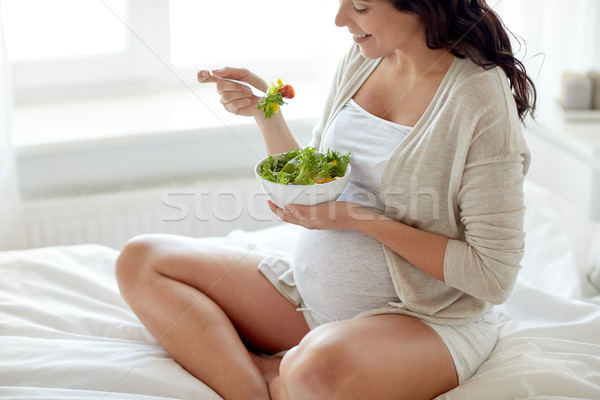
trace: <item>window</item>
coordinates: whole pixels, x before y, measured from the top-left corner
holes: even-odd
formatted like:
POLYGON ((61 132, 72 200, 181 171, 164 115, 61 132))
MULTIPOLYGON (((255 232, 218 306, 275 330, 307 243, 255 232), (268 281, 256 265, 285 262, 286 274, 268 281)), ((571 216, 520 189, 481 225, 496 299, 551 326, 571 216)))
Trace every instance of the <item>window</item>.
POLYGON ((320 0, 292 1, 270 0, 265 1, 217 2, 205 2, 193 0, 170 0, 170 11, 172 60, 175 64, 238 63, 250 60, 267 60, 298 59, 323 55, 324 48, 320 46, 327 24, 332 23, 324 12, 326 1, 320 0))
POLYGON ((2 0, 2 15, 9 55, 12 61, 13 86, 17 103, 21 100, 53 100, 64 97, 112 93, 144 86, 158 74, 160 67, 155 63, 151 48, 157 53, 165 54, 164 39, 159 38, 167 24, 162 22, 164 14, 168 15, 168 2, 161 0, 146 1, 142 0, 2 0))
POLYGON ((125 27, 119 21, 125 19, 125 0, 106 0, 105 5, 101 2, 92 0, 3 0, 3 12, 8 16, 4 22, 8 45, 8 55, 11 60, 28 60, 87 55, 93 54, 123 52, 126 47, 125 27))
POLYGON ((309 76, 313 79, 328 77, 339 57, 351 42, 346 32, 334 26, 333 20, 338 5, 336 1, 309 0, 301 2, 275 0, 211 2, 190 0, 3 0, 2 14, 10 57, 13 65, 13 84, 17 100, 45 99, 57 96, 153 89, 180 86, 182 82, 193 84, 197 66, 219 67, 226 65, 244 66, 255 71, 268 80, 279 76, 290 81, 309 76), (314 65, 323 65, 316 75, 314 65))
MULTIPOLYGON (((62 193, 63 188, 114 187, 136 180, 144 184, 167 173, 194 176, 217 165, 208 151, 206 157, 198 157, 193 146, 203 149, 218 146, 236 153, 233 158, 241 164, 251 162, 254 155, 262 153, 262 142, 251 121, 228 115, 222 108, 210 85, 198 85, 195 78, 197 66, 216 67, 227 65, 247 67, 267 80, 281 77, 297 86, 298 100, 305 95, 311 100, 297 103, 285 111, 297 134, 309 136, 337 62, 352 42, 346 29, 335 27, 333 22, 339 2, 334 0, 225 0, 0 0, 3 23, 12 61, 12 74, 16 105, 13 121, 13 139, 17 147, 21 185, 24 193, 62 193), (147 142, 146 150, 140 151, 138 144, 147 142), (169 161, 157 162, 157 153, 169 161), (119 166, 128 173, 115 173, 119 166), (130 165, 145 165, 131 170, 130 165)), ((600 70, 600 3, 596 0, 496 0, 501 15, 511 29, 522 35, 529 44, 528 58, 542 50, 547 56, 542 68, 554 72, 541 77, 537 82, 559 90, 559 72, 568 65, 587 67, 591 59, 600 70)), ((540 67, 540 57, 533 57, 527 68, 535 76, 540 67)), ((540 90, 540 95, 553 100, 557 96, 540 90)))
MULTIPOLYGON (((17 102, 24 100, 50 100, 66 97, 154 91, 167 88, 183 88, 182 83, 196 89, 195 78, 197 66, 216 67, 227 65, 247 67, 268 80, 280 77, 290 82, 303 80, 312 82, 325 91, 339 58, 352 42, 346 30, 335 27, 333 21, 339 2, 332 0, 259 0, 255 1, 239 0, 219 1, 185 0, 2 0, 2 13, 8 46, 13 66, 13 86, 17 102)), ((555 99, 560 91, 560 75, 564 70, 582 67, 600 69, 599 36, 600 2, 593 0, 577 0, 567 3, 556 0, 496 0, 498 11, 509 27, 524 38, 528 45, 526 54, 520 53, 527 61, 528 70, 537 80, 540 97, 555 99)))

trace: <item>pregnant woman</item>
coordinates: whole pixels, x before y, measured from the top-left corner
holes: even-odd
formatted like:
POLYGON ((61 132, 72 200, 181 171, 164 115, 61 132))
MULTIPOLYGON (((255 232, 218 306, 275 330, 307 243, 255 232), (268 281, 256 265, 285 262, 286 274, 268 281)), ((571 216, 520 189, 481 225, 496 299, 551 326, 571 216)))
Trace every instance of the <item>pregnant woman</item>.
MULTIPOLYGON (((270 203, 270 208, 285 222, 304 226, 292 260, 251 251, 203 244, 199 239, 152 234, 132 239, 117 260, 117 275, 122 294, 154 337, 183 367, 228 400, 279 399, 432 399, 470 378, 492 351, 498 336, 492 305, 504 302, 514 286, 524 249, 523 214, 523 183, 530 157, 521 130, 521 121, 535 109, 535 90, 521 63, 513 55, 510 42, 500 20, 483 0, 341 0, 335 23, 347 29, 355 42, 340 63, 321 119, 314 131, 310 146, 352 154, 350 182, 338 201, 311 207, 291 205, 282 210, 270 203), (283 357, 264 356, 287 351, 283 357)), ((255 118, 271 155, 300 147, 280 112, 266 119, 249 87, 223 78, 239 80, 264 91, 268 83, 246 69, 226 68, 212 72, 200 71, 197 78, 203 83, 214 83, 226 111, 255 118)))

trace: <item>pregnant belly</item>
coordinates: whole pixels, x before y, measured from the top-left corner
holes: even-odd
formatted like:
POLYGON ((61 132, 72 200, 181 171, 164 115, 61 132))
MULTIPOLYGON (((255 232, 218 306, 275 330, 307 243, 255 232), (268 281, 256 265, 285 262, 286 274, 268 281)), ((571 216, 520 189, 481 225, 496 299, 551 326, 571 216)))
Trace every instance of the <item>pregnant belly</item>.
POLYGON ((353 231, 314 231, 303 231, 299 239, 293 262, 293 268, 295 281, 306 308, 314 313, 316 319, 321 323, 350 318, 361 312, 381 306, 390 301, 397 301, 398 299, 385 258, 381 243, 364 234, 353 231))

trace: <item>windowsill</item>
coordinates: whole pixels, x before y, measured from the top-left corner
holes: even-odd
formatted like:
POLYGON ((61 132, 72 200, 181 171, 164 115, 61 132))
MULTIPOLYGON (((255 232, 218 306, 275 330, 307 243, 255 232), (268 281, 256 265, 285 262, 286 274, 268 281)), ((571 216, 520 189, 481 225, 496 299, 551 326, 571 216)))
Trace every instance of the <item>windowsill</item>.
MULTIPOLYGON (((19 156, 25 156, 86 149, 98 146, 111 146, 146 140, 180 137, 184 135, 193 135, 206 129, 226 127, 233 135, 238 130, 255 124, 253 119, 233 115, 224 110, 212 85, 196 89, 175 89, 125 95, 119 95, 35 104, 27 104, 15 107, 13 118, 13 142, 19 156)), ((295 120, 316 119, 321 109, 321 103, 307 100, 321 97, 313 95, 318 89, 309 85, 294 85, 302 87, 305 93, 283 108, 287 120, 291 123, 295 120)))
MULTIPOLYGON (((24 199, 69 195, 144 186, 191 179, 200 179, 205 176, 252 176, 252 166, 267 153, 253 118, 235 116, 224 110, 212 84, 193 90, 184 89, 39 104, 29 104, 16 107, 13 118, 13 140, 16 148, 20 182, 24 199)), ((300 83, 295 85, 298 96, 282 109, 288 123, 301 144, 307 142, 322 106, 316 99, 322 99, 318 86, 300 83)))

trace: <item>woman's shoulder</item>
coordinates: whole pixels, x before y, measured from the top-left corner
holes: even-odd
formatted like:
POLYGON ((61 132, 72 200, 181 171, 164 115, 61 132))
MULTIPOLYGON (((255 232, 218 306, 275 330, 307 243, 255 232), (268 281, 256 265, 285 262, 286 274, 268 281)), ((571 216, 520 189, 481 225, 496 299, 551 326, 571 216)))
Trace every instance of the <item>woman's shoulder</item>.
POLYGON ((448 81, 448 86, 446 92, 446 99, 451 103, 460 103, 461 108, 466 105, 465 110, 474 108, 479 112, 492 109, 502 112, 507 112, 508 107, 512 113, 512 104, 514 100, 507 76, 502 68, 497 66, 485 67, 479 65, 467 58, 457 58, 453 64, 453 71, 452 75, 448 81))
POLYGON ((454 82, 456 86, 460 86, 461 90, 470 90, 476 93, 503 92, 508 87, 508 79, 502 68, 498 66, 493 66, 485 67, 477 64, 469 58, 456 58, 454 63, 455 65, 455 71, 454 82))

